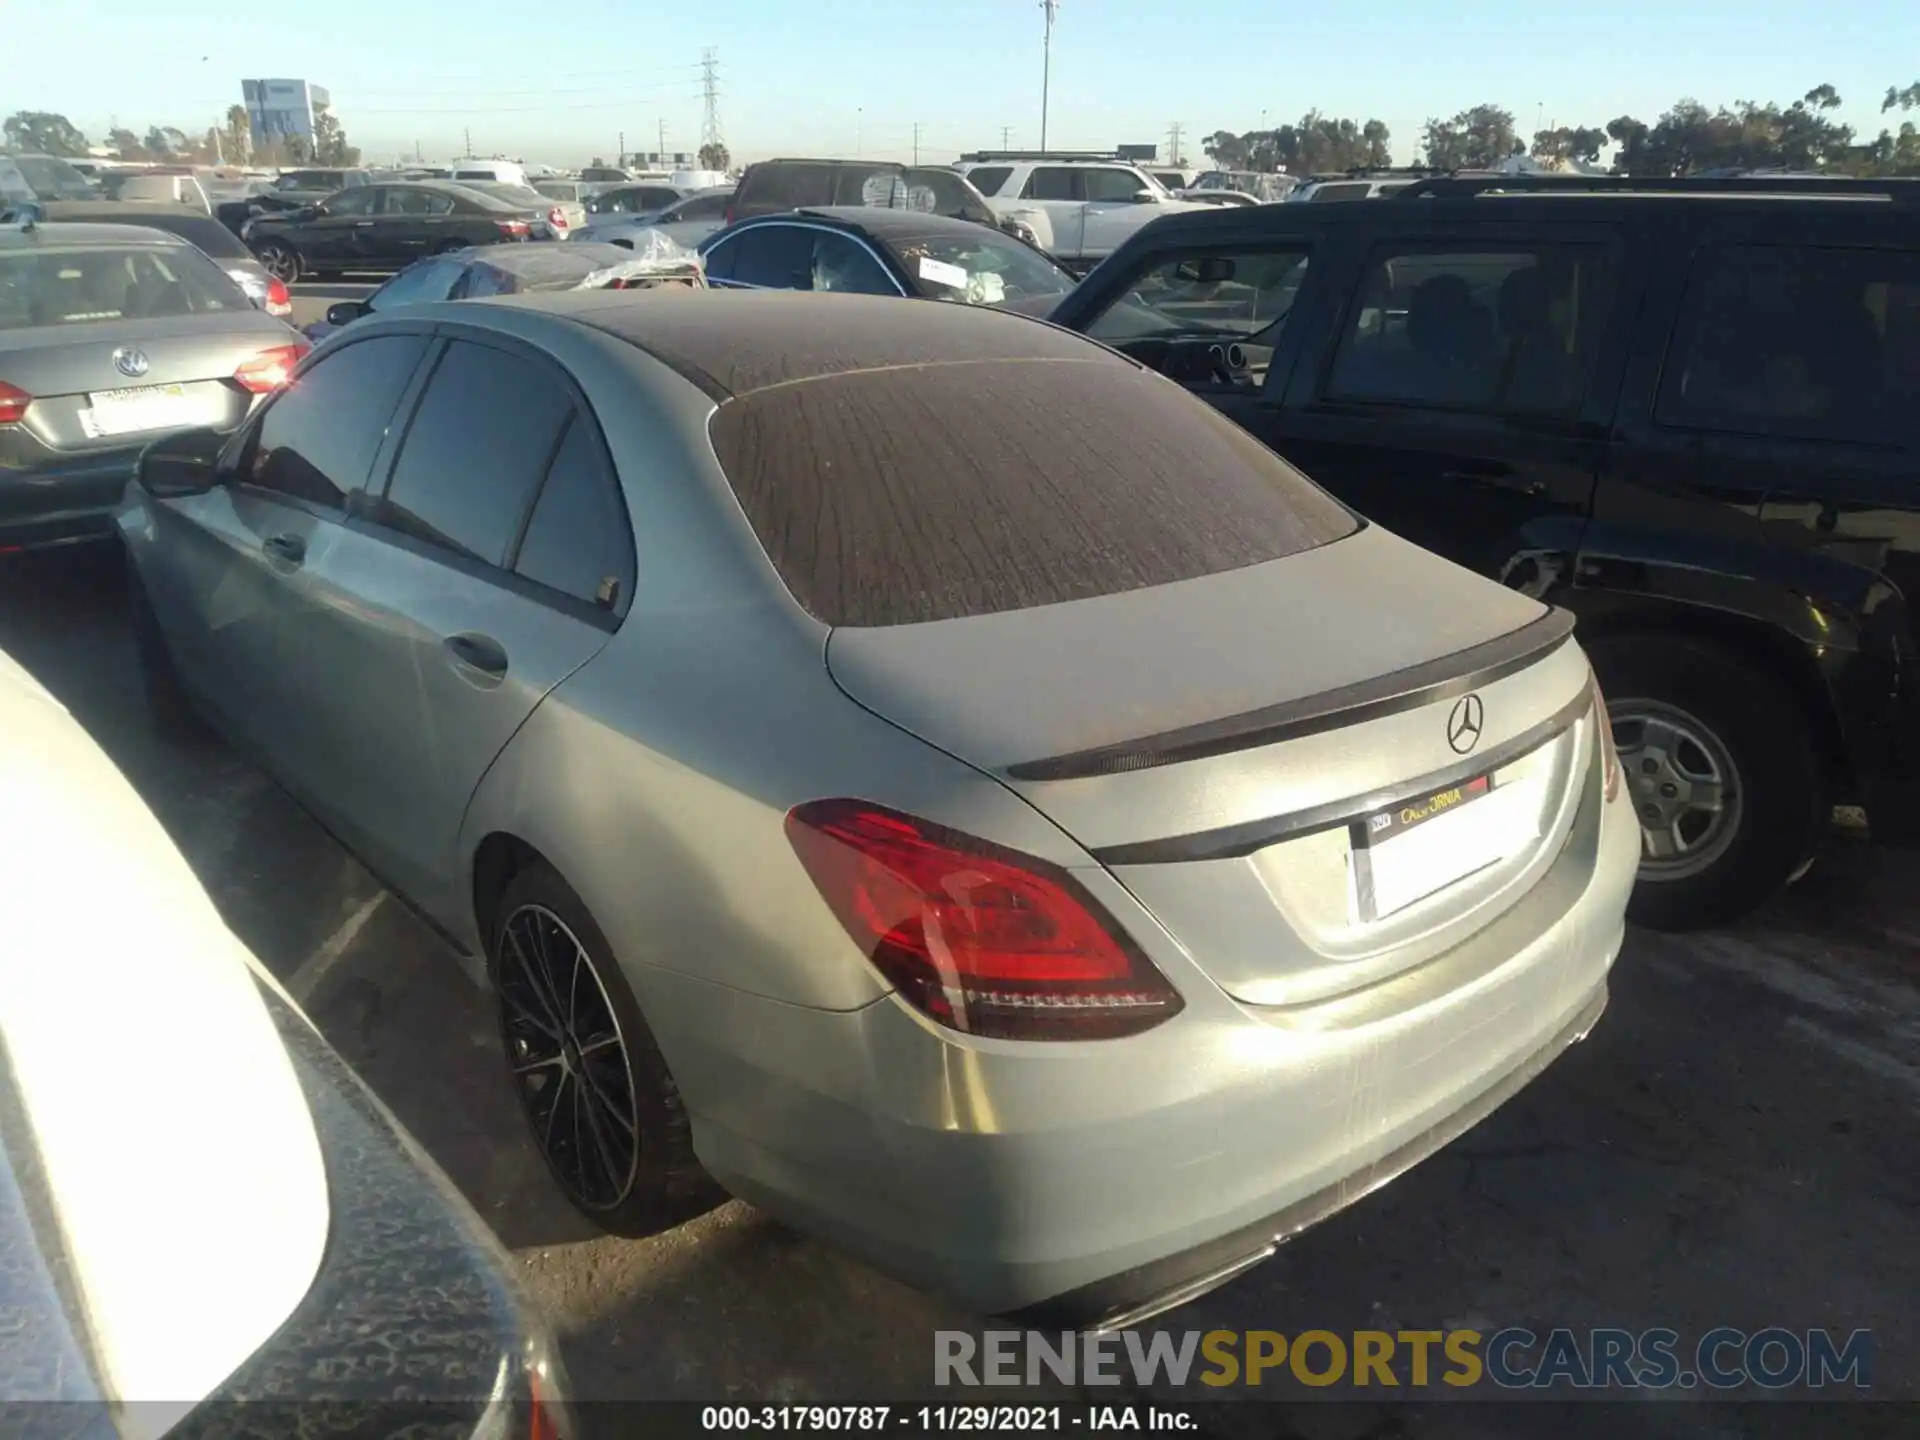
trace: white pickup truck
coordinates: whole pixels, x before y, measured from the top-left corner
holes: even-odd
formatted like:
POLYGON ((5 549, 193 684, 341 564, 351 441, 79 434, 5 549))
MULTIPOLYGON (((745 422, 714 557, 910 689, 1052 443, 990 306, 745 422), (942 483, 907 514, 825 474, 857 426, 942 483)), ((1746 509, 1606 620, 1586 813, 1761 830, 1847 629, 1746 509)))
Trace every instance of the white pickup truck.
POLYGON ((1000 219, 1021 222, 1032 231, 1036 243, 1067 269, 1082 274, 1117 249, 1133 233, 1161 215, 1208 207, 1177 199, 1139 168, 1115 162, 1075 161, 981 162, 957 165, 1000 219))

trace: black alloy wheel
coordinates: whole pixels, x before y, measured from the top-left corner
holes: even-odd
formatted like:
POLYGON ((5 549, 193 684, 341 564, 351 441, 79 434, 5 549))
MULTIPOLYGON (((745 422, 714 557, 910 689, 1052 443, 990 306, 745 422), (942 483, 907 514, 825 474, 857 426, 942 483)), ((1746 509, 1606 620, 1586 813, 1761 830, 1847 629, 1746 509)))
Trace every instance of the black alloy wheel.
POLYGON ((530 901, 509 912, 502 925, 496 966, 502 1029, 511 1075, 535 1137, 555 1177, 577 1207, 594 1214, 617 1209, 630 1197, 638 1177, 641 1147, 639 1117, 626 1040, 610 996, 584 944, 553 909, 530 901))
POLYGON ((260 244, 254 253, 268 273, 285 284, 293 284, 301 278, 302 266, 299 255, 290 245, 278 240, 270 240, 260 244))

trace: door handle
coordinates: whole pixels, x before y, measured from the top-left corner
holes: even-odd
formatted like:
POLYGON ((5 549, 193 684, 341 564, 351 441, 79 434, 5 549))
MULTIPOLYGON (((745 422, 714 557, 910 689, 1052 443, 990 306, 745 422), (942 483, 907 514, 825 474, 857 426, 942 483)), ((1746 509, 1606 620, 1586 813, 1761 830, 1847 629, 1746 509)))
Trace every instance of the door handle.
POLYGON ((446 638, 443 643, 451 655, 461 663, 490 676, 504 676, 508 668, 508 657, 502 645, 492 637, 475 633, 461 633, 446 638))
POLYGON ((263 551, 271 557, 296 566, 304 562, 307 546, 303 538, 294 534, 281 534, 267 538, 262 544, 263 551))
POLYGON ((1483 488, 1502 490, 1530 497, 1542 494, 1545 489, 1544 482, 1536 478, 1507 471, 1454 469, 1441 472, 1441 480, 1453 483, 1465 483, 1483 488))
POLYGON ((355 222, 354 228, 371 228, 375 222, 367 220, 355 222))

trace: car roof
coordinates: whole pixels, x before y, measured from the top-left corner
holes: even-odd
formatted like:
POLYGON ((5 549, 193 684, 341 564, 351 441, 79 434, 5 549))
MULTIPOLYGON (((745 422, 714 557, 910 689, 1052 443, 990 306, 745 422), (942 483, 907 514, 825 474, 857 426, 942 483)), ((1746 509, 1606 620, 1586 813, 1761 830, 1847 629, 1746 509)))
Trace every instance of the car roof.
POLYGON ((63 247, 86 246, 144 246, 156 248, 180 247, 192 248, 187 241, 168 232, 136 224, 103 224, 51 220, 46 224, 23 230, 14 226, 0 226, 0 246, 10 249, 28 249, 43 246, 49 238, 63 247))
POLYGON ((111 225, 141 226, 155 220, 189 220, 211 224, 219 223, 215 218, 197 207, 165 202, 91 201, 50 201, 43 204, 47 221, 60 223, 93 222, 111 225))
POLYGON ((1063 329, 979 306, 907 304, 894 297, 716 289, 646 292, 576 291, 447 303, 449 321, 491 306, 529 308, 568 319, 621 339, 672 368, 716 399, 737 398, 765 388, 901 366, 1052 360, 1136 366, 1113 351, 1063 329))
POLYGON ((912 209, 875 206, 817 206, 753 217, 740 223, 741 227, 791 221, 797 217, 823 221, 876 236, 892 235, 922 237, 946 233, 977 235, 984 227, 977 222, 912 209))

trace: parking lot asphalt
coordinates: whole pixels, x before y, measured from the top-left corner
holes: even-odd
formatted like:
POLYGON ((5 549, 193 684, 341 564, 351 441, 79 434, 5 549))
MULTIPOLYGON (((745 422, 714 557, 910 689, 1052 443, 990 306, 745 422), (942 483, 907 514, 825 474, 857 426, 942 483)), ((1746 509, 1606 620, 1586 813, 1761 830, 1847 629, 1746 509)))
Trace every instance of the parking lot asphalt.
MULTIPOLYGON (((1687 937, 1632 932, 1616 968, 1611 1006, 1592 1036, 1485 1123, 1400 1180, 1290 1243, 1268 1264, 1157 1323, 1165 1328, 1245 1330, 1668 1327, 1691 1339, 1718 1325, 1874 1331, 1873 1394, 1920 1401, 1915 1302, 1920 1290, 1920 860, 1838 836, 1833 853, 1782 899, 1737 928, 1687 937)), ((212 740, 181 746, 156 735, 137 684, 118 555, 97 549, 0 561, 0 644, 70 707, 146 795, 237 932, 282 979, 520 1258, 528 1288, 560 1333, 577 1395, 590 1399, 764 1400, 966 1398, 932 1388, 933 1330, 983 1326, 736 1202, 645 1242, 599 1237, 560 1201, 527 1139, 501 1069, 489 1001, 475 976, 259 772, 212 740)), ((1753 1421, 1681 1402, 1558 1411, 1553 1428, 1565 1437, 1900 1433, 1912 1415, 1902 1407, 1765 1406, 1753 1421)), ((1457 1405, 1393 1416, 1349 1390, 1347 1402, 1278 1412, 1239 1406, 1218 1433, 1322 1438, 1540 1434, 1542 1413, 1527 1404, 1457 1405)))

